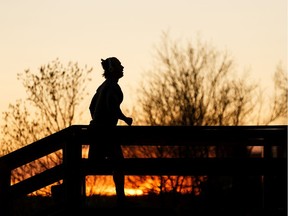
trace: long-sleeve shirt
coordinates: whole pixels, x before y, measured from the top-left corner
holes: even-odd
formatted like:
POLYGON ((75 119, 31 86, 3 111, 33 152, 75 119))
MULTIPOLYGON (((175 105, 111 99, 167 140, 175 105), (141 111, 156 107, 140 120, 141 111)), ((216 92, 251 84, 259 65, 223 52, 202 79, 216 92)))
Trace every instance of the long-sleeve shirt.
POLYGON ((91 101, 89 108, 92 120, 91 120, 90 124, 92 124, 98 126, 116 126, 118 121, 118 119, 122 119, 125 117, 120 108, 120 104, 122 103, 123 99, 123 93, 120 87, 116 81, 106 79, 98 88, 91 101))

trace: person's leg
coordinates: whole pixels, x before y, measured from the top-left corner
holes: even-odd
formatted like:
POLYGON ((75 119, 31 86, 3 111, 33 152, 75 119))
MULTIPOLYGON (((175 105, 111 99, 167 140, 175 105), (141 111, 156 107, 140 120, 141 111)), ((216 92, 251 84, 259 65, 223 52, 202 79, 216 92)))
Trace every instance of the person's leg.
POLYGON ((116 169, 113 174, 113 178, 115 185, 117 200, 118 203, 120 204, 124 204, 126 201, 125 191, 124 189, 125 181, 125 177, 123 173, 119 170, 116 169))
POLYGON ((113 180, 115 185, 117 200, 118 204, 123 204, 126 202, 125 189, 124 191, 125 181, 125 176, 122 169, 122 162, 124 158, 122 151, 121 146, 115 146, 114 152, 114 156, 115 166, 113 174, 113 180))
POLYGON ((111 147, 110 149, 106 149, 110 146, 108 146, 103 133, 98 133, 98 129, 99 130, 97 126, 89 125, 88 130, 89 141, 90 143, 88 154, 88 158, 92 160, 102 160, 109 156, 110 151, 111 153, 111 147))

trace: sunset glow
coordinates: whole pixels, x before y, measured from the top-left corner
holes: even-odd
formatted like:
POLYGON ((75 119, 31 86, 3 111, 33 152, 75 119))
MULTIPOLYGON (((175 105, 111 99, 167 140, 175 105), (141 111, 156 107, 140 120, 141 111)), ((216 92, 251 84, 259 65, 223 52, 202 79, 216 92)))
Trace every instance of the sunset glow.
MULTIPOLYGON (((109 196, 116 195, 115 188, 113 185, 109 187, 106 188, 104 192, 100 189, 97 190, 97 187, 96 187, 92 185, 88 186, 87 184, 86 189, 86 193, 87 197, 89 195, 105 195, 109 196), (92 191, 92 194, 91 193, 92 191)), ((128 196, 136 196, 143 195, 143 191, 140 189, 133 189, 125 188, 125 194, 128 196)))
POLYGON ((0 215, 23 215, 10 213, 23 211, 20 207, 28 209, 28 204, 38 210, 41 202, 45 208, 42 212, 48 215, 62 214, 79 211, 83 214, 105 210, 106 214, 116 209, 118 214, 137 213, 145 209, 153 214, 159 209, 161 215, 175 214, 182 211, 189 214, 208 212, 212 215, 226 215, 222 209, 234 215, 251 209, 251 215, 259 210, 266 214, 266 210, 279 213, 287 209, 284 196, 286 187, 287 134, 288 34, 287 0, 244 0, 240 1, 214 0, 153 0, 139 1, 127 0, 115 1, 85 0, 53 0, 48 1, 30 0, 26 1, 0 1, 0 60, 0 111, 2 115, 0 177, 0 215))

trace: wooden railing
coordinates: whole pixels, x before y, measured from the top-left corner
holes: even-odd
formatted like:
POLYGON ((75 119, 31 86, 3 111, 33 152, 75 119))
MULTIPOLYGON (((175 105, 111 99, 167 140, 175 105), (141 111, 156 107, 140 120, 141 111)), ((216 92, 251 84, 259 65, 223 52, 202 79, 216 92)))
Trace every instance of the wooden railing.
MULTIPOLYGON (((232 145, 236 147, 251 146, 261 146, 264 150, 264 156, 255 158, 251 157, 226 157, 168 158, 125 158, 122 165, 125 175, 205 175, 210 176, 233 175, 244 176, 255 175, 264 176, 264 198, 263 207, 269 206, 269 202, 273 199, 269 194, 275 182, 271 181, 276 176, 284 180, 282 196, 286 196, 286 185, 287 163, 287 125, 273 126, 154 126, 117 126, 113 132, 113 138, 124 146, 211 146, 232 145)), ((112 175, 112 165, 107 161, 103 161, 98 164, 92 163, 87 159, 82 157, 82 146, 90 144, 89 138, 87 130, 87 125, 74 125, 26 146, 0 158, 0 207, 3 214, 9 215, 9 209, 12 207, 11 202, 14 198, 26 195, 61 180, 65 186, 65 203, 76 208, 83 204, 85 196, 85 176, 90 175, 112 175), (60 164, 22 181, 16 184, 11 184, 11 171, 21 166, 59 150, 63 151, 63 162, 60 164)), ((103 131, 97 131, 94 136, 98 133, 108 133, 103 131)))

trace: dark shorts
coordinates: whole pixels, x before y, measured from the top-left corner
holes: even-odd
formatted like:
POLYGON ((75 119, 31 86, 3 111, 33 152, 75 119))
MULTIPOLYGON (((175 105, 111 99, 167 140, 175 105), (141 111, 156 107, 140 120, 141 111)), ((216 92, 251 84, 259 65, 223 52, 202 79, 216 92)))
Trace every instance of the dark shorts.
POLYGON ((88 131, 90 143, 89 149, 88 158, 94 160, 105 159, 118 160, 123 158, 123 154, 122 152, 121 145, 117 142, 117 138, 110 133, 114 130, 110 130, 110 128, 106 128, 95 126, 88 126, 88 131))

